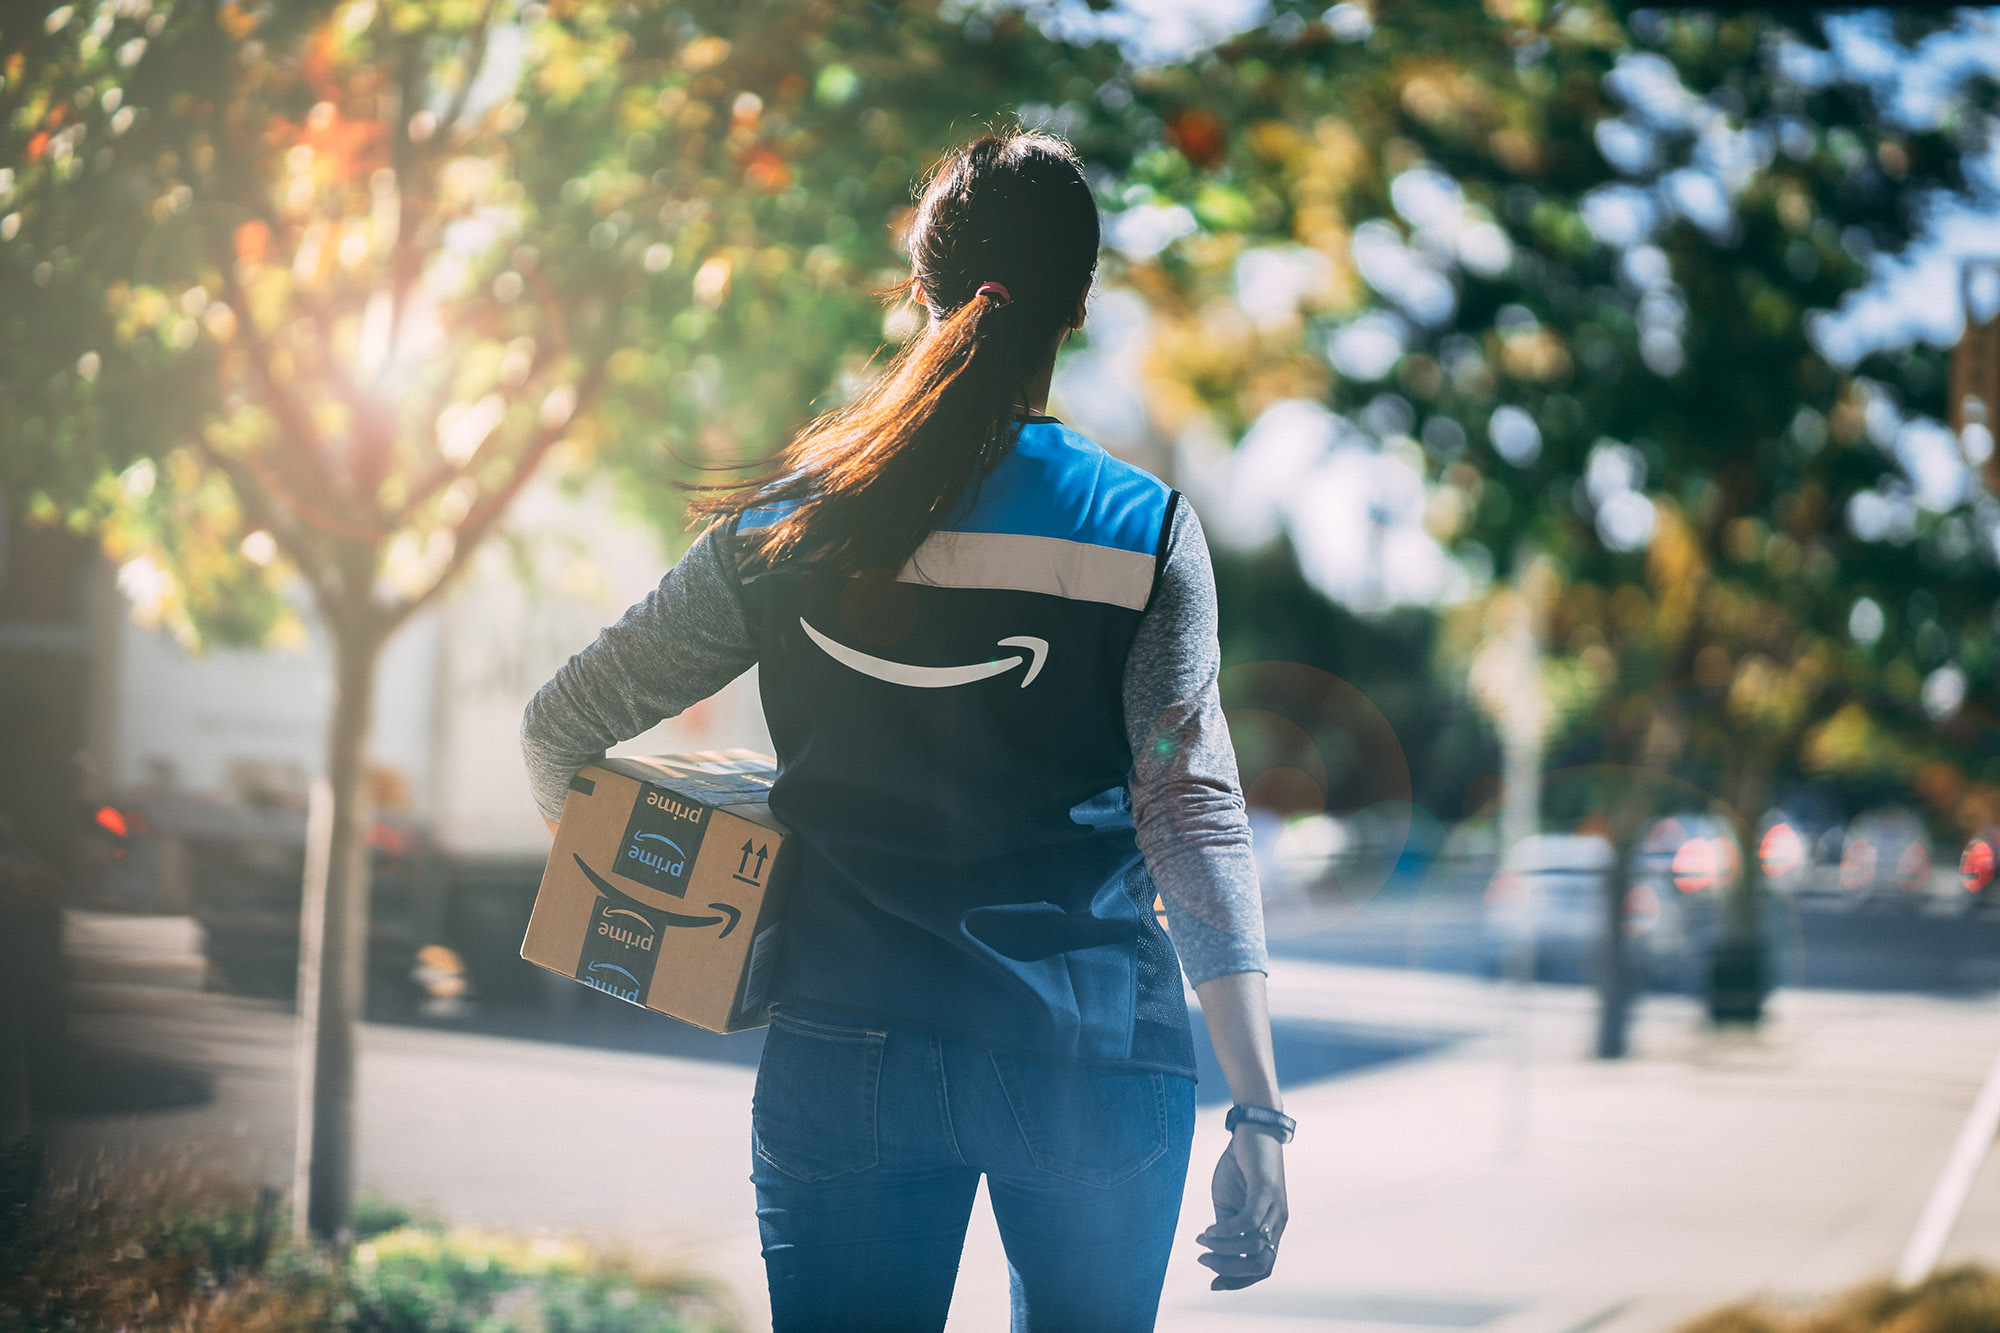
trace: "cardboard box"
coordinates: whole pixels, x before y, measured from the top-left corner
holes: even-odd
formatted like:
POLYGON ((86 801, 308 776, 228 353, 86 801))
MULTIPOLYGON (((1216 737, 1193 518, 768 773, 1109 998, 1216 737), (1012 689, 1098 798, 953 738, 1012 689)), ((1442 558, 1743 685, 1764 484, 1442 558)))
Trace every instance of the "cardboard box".
POLYGON ((784 892, 797 853, 790 835, 771 817, 765 800, 776 773, 774 760, 745 749, 664 756, 609 758, 585 767, 571 783, 548 865, 536 898, 521 952, 523 958, 608 994, 721 1034, 762 1026, 784 892))

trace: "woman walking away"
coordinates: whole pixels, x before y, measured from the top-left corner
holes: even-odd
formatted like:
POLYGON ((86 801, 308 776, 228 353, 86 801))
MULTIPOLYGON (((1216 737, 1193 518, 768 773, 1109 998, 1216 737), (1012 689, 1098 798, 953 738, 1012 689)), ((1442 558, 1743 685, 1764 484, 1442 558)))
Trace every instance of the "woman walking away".
POLYGON ((1185 1183, 1194 1121, 1193 1050, 1179 970, 1194 984, 1233 1099, 1230 1143, 1213 1176, 1217 1221, 1198 1236, 1216 1288, 1244 1286, 1269 1274, 1287 1217, 1280 1145, 1289 1137, 1271 1057, 1261 907, 1236 767, 1219 704, 1214 582, 1197 516, 1174 490, 1044 413, 1057 348, 1082 321, 1099 250, 1099 216, 1073 151, 1055 137, 1022 132, 986 135, 943 160, 924 190, 910 230, 911 292, 930 320, 858 400, 812 424, 752 480, 697 489, 690 513, 713 520, 656 590, 559 671, 527 708, 522 739, 541 810, 553 821, 571 775, 610 746, 683 711, 755 665, 779 769, 768 803, 802 849, 772 988, 774 1004, 752 1104, 753 1173, 775 1330, 939 1330, 945 1323, 977 1183, 983 1174, 1009 1261, 1014 1329, 1112 1332, 1153 1328, 1185 1183), (1152 910, 1163 897, 1171 940, 1152 910))

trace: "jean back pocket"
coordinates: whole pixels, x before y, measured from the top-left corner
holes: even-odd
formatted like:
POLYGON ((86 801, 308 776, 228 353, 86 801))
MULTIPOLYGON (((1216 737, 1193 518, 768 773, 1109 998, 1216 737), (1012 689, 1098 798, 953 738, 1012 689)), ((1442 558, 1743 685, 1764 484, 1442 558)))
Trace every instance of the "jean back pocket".
POLYGON ((753 1094, 752 1124, 756 1155, 775 1169, 800 1181, 817 1181, 875 1167, 878 1161, 877 1110, 885 1031, 827 1023, 778 1010, 770 1019, 753 1094))
POLYGON ((1169 1133, 1165 1074, 1038 1059, 994 1051, 992 1059, 1019 1130, 1038 1169, 1079 1183, 1106 1188, 1125 1182, 1159 1159, 1167 1149, 1169 1133))

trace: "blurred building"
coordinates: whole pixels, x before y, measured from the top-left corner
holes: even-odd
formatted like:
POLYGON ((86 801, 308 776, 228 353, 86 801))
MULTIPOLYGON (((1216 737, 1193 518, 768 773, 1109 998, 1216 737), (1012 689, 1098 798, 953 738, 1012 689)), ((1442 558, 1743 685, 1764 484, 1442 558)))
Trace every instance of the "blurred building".
MULTIPOLYGON (((101 803, 167 798, 209 806, 298 811, 322 763, 332 686, 329 654, 306 609, 307 640, 297 646, 191 652, 165 630, 138 625, 95 543, 70 533, 14 521, 0 543, 0 808, 59 869, 73 865, 75 841, 101 803)), ((671 562, 654 528, 617 509, 607 490, 576 497, 545 481, 521 495, 506 530, 490 541, 448 596, 410 621, 389 644, 380 663, 372 742, 374 798, 380 811, 417 825, 444 851, 466 855, 540 852, 548 839, 529 793, 516 738, 522 709, 534 690, 568 657, 653 586, 671 562)), ((752 672, 720 694, 619 749, 644 753, 745 746, 769 749, 752 672)))

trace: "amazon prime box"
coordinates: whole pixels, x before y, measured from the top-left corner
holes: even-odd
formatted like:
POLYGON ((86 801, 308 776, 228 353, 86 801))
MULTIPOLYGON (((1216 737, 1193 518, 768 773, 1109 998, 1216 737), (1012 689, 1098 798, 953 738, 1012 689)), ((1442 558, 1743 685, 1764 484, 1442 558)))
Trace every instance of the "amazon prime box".
POLYGON ((748 750, 726 750, 667 756, 608 758, 587 766, 572 781, 521 950, 522 957, 597 990, 722 1034, 762 1025, 784 889, 796 852, 789 834, 769 814, 766 801, 775 773, 774 760, 748 750))

